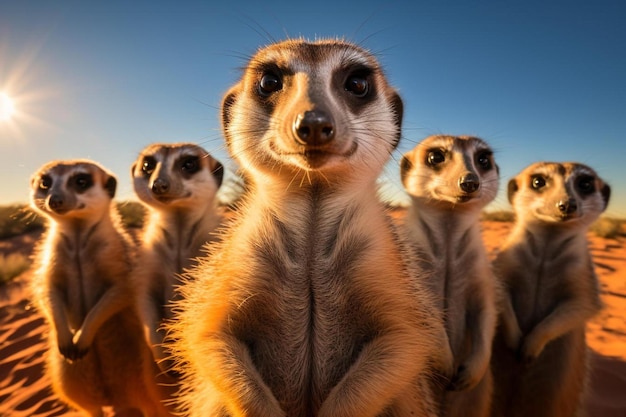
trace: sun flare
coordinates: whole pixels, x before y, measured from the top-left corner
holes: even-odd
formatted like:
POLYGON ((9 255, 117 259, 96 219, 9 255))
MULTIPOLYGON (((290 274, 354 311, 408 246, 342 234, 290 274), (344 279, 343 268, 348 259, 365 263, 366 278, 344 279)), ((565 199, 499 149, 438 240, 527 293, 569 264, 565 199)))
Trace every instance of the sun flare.
POLYGON ((15 107, 12 100, 6 93, 0 92, 0 122, 10 120, 15 112, 15 107))

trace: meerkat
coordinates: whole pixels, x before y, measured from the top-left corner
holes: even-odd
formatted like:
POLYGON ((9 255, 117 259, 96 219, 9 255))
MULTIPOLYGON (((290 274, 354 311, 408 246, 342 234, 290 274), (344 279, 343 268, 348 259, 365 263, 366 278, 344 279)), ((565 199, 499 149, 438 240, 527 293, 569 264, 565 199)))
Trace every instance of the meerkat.
POLYGON ((48 229, 36 255, 37 268, 33 281, 33 298, 50 325, 49 341, 51 346, 47 353, 47 371, 50 375, 55 392, 66 402, 91 416, 101 416, 103 406, 114 406, 117 410, 138 409, 145 416, 170 416, 162 403, 156 379, 158 369, 153 362, 150 350, 142 336, 141 325, 134 309, 134 289, 131 283, 131 243, 122 228, 117 211, 112 205, 117 183, 115 176, 94 162, 86 160, 52 161, 42 166, 31 178, 31 207, 48 220, 48 229))
POLYGON ((402 157, 400 170, 402 182, 411 199, 405 222, 407 230, 425 268, 430 272, 427 284, 434 294, 444 317, 447 334, 454 361, 454 373, 444 400, 447 416, 487 416, 490 410, 492 383, 489 367, 492 343, 497 319, 495 281, 481 235, 479 219, 481 210, 497 196, 500 176, 490 146, 479 137, 436 135, 427 138, 402 157))
POLYGON ((432 368, 452 359, 445 347, 445 329, 429 293, 418 285, 411 275, 420 271, 405 261, 406 250, 376 193, 376 180, 401 136, 402 100, 388 83, 376 58, 359 46, 340 40, 286 40, 260 49, 246 66, 242 79, 226 93, 222 103, 222 123, 228 151, 238 161, 249 185, 237 218, 205 260, 188 274, 189 281, 181 287, 184 300, 177 305, 177 319, 173 322, 174 350, 183 378, 181 401, 187 415, 301 417, 435 416, 440 411, 430 387, 432 368))
POLYGON ((216 240, 214 232, 221 222, 222 215, 218 207, 216 195, 223 178, 223 166, 201 147, 190 143, 153 144, 145 148, 134 163, 131 170, 135 192, 149 213, 140 240, 139 266, 134 275, 138 289, 138 308, 144 327, 146 339, 151 346, 156 360, 162 370, 169 370, 168 356, 164 346, 164 322, 172 318, 171 304, 175 299, 174 287, 179 284, 179 275, 195 264, 195 259, 201 255, 203 246, 207 243, 216 240))
POLYGON ((530 165, 508 183, 508 196, 516 215, 515 225, 494 261, 495 270, 504 290, 501 309, 501 322, 495 342, 492 363, 495 385, 493 416, 533 416, 568 417, 582 415, 581 406, 587 371, 587 351, 585 339, 585 322, 600 310, 599 288, 587 242, 586 233, 590 225, 608 207, 610 188, 591 167, 578 163, 562 163, 541 162, 530 165))

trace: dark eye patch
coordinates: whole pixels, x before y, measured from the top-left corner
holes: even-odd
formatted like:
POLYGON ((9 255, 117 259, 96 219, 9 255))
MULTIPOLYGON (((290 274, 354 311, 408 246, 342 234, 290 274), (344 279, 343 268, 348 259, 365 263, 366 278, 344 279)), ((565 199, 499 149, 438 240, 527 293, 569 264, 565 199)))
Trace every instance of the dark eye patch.
POLYGON ((184 176, 189 177, 194 174, 200 170, 201 166, 200 158, 195 155, 191 155, 187 156, 183 156, 179 161, 180 170, 181 170, 184 176))
POLYGON ((536 175, 531 176, 531 188, 538 191, 545 187, 547 182, 544 176, 538 174, 536 175))
POLYGON ((157 163, 155 158, 151 156, 147 156, 143 158, 142 167, 142 171, 146 176, 150 176, 154 171, 156 167, 157 163))
POLYGON ((595 177, 588 175, 581 175, 575 180, 576 189, 583 195, 588 195, 592 194, 596 191, 595 182, 595 177))
POLYGON ((493 152, 486 150, 482 150, 484 151, 479 151, 476 156, 476 162, 479 167, 485 171, 492 169, 493 165, 491 161, 492 153, 493 152))
POLYGON ((71 178, 69 183, 70 187, 76 190, 76 192, 80 193, 84 192, 93 186, 94 183, 93 178, 90 174, 84 173, 78 173, 71 178))
POLYGON ((40 177, 38 188, 42 190, 47 190, 52 186, 53 182, 52 178, 48 175, 44 175, 40 177))

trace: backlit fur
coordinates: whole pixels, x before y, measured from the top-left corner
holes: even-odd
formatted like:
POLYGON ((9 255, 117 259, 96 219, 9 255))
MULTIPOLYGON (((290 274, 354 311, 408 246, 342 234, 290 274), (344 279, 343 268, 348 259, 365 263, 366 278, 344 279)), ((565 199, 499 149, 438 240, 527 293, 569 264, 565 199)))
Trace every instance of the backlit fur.
POLYGON ((477 137, 437 135, 425 139, 403 157, 401 164, 401 178, 412 202, 406 217, 406 225, 417 253, 421 255, 425 269, 431 271, 427 284, 434 293, 445 316, 446 330, 453 355, 455 372, 445 398, 446 416, 487 416, 490 409, 492 385, 489 363, 496 322, 495 281, 481 235, 479 220, 481 210, 494 199, 498 191, 499 177, 492 150, 486 142, 477 137))
POLYGON ((430 388, 432 368, 447 360, 442 321, 426 291, 421 288, 414 276, 420 272, 405 259, 410 259, 376 195, 376 180, 400 136, 402 104, 397 92, 389 86, 375 57, 351 43, 333 40, 316 41, 290 40, 262 48, 250 61, 241 80, 226 95, 223 102, 223 127, 228 148, 251 183, 239 217, 226 233, 223 241, 212 248, 210 257, 188 275, 190 280, 182 289, 184 297, 176 323, 172 326, 185 387, 181 400, 190 416, 304 417, 435 416, 439 410, 430 388), (333 119, 334 139, 323 145, 302 145, 295 139, 294 122, 307 111, 319 110, 333 119), (283 86, 267 96, 259 94, 258 86, 267 73, 279 77, 283 86), (367 89, 364 97, 357 97, 343 87, 350 80, 367 89))
POLYGON ((169 363, 164 345, 164 322, 172 318, 171 304, 175 299, 175 286, 179 284, 179 275, 196 263, 196 258, 203 255, 202 248, 208 242, 216 240, 215 230, 220 223, 222 215, 217 203, 216 194, 222 182, 223 166, 201 147, 190 143, 152 144, 143 150, 131 168, 135 192, 148 212, 141 239, 138 267, 134 274, 139 296, 139 311, 144 327, 146 339, 151 345, 156 359, 162 369, 167 371, 169 363))
POLYGON ((605 209, 609 200, 610 188, 590 167, 577 163, 558 163, 540 162, 529 166, 509 182, 509 198, 517 218, 513 230, 494 262, 496 273, 505 291, 502 302, 501 323, 495 343, 492 364, 495 380, 494 417, 536 416, 565 417, 582 415, 581 404, 584 393, 587 370, 587 349, 585 341, 585 322, 601 309, 598 285, 586 237, 588 227, 605 209))
POLYGON ((112 205, 117 181, 113 175, 95 163, 86 160, 52 161, 39 169, 31 178, 31 206, 48 220, 48 230, 36 253, 36 272, 33 279, 33 297, 37 307, 41 309, 50 327, 49 340, 50 348, 47 352, 47 369, 55 392, 66 402, 91 416, 102 416, 102 406, 114 406, 117 410, 138 409, 146 416, 169 416, 160 401, 161 395, 156 379, 158 369, 152 361, 150 350, 142 335, 141 326, 133 307, 135 294, 130 278, 132 263, 131 243, 121 227, 116 209, 112 205))

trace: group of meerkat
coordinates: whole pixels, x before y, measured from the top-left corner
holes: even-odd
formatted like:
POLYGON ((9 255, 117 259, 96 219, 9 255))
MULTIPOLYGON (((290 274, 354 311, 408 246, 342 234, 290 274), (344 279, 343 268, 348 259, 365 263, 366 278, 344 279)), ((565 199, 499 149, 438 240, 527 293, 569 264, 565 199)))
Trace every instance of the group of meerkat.
POLYGON ((231 221, 224 223, 215 199, 223 174, 222 166, 198 145, 158 144, 146 147, 132 166, 133 188, 149 214, 136 248, 120 225, 113 201, 117 179, 92 161, 56 161, 42 167, 32 178, 32 206, 49 219, 49 229, 37 255, 39 269, 33 286, 35 299, 51 324, 48 369, 58 395, 90 416, 102 415, 102 406, 139 410, 144 416, 291 417, 580 416, 587 370, 584 322, 600 308, 598 286, 585 237, 586 229, 606 208, 611 190, 591 168, 577 163, 536 163, 509 181, 508 196, 518 218, 512 232, 492 264, 482 243, 479 215, 499 190, 499 171, 488 143, 474 136, 431 136, 403 156, 400 166, 401 180, 412 201, 404 221, 393 220, 378 196, 376 181, 400 141, 403 107, 399 94, 389 84, 377 59, 365 49, 343 40, 288 40, 261 48, 248 63, 241 78, 222 99, 221 118, 226 147, 239 166, 248 187, 231 221))

